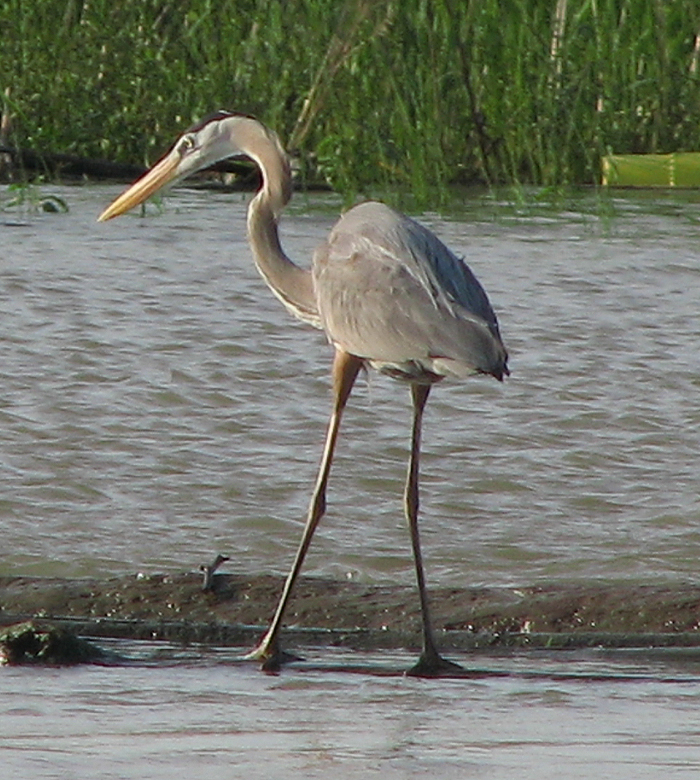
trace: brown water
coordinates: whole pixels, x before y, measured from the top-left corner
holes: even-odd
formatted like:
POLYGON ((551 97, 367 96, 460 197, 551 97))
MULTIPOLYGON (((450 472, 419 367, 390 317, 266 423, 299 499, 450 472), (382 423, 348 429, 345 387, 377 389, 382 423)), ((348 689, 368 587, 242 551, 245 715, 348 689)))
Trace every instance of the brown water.
MULTIPOLYGON (((245 198, 178 191, 158 218, 126 217, 102 226, 94 221, 118 187, 50 188, 70 203, 68 215, 0 212, 0 485, 1 573, 68 576, 192 569, 224 551, 233 571, 286 571, 298 538, 327 416, 329 350, 322 335, 292 321, 255 274, 244 238, 245 198)), ((436 388, 428 408, 425 435, 423 523, 429 581, 441 585, 512 585, 571 579, 695 581, 700 547, 697 455, 700 442, 698 195, 573 197, 563 206, 519 205, 474 196, 455 219, 422 218, 470 263, 490 293, 512 356, 513 377, 502 385, 484 378, 436 388)), ((337 669, 293 670, 271 679, 216 652, 162 652, 162 656, 128 666, 68 670, 4 669, 0 678, 0 764, 5 775, 39 778, 171 778, 176 772, 227 777, 387 777, 590 778, 696 777, 700 764, 697 658, 543 655, 462 660, 514 674, 431 683, 371 672, 349 675, 337 669), (556 675, 565 670, 584 674, 577 681, 556 675)), ((406 389, 379 376, 353 394, 331 486, 329 513, 314 541, 306 572, 380 582, 413 580, 400 502, 409 413, 406 389)), ((336 205, 329 199, 299 199, 282 231, 289 255, 303 261, 328 231, 336 205)), ((386 665, 391 656, 363 660, 386 665)))
MULTIPOLYGON (((132 571, 188 570, 220 551, 231 555, 235 570, 285 572, 298 539, 327 417, 329 349, 322 334, 293 321, 256 276, 245 241, 245 198, 178 190, 161 217, 144 220, 131 215, 100 226, 94 219, 118 187, 57 188, 72 208, 68 214, 0 213, 0 526, 4 543, 0 573, 76 576, 132 571)), ((424 533, 430 580, 436 584, 509 585, 561 578, 694 579, 700 547, 700 482, 697 465, 700 436, 698 196, 692 195, 603 199, 587 194, 561 207, 517 207, 485 197, 468 200, 459 219, 424 218, 455 250, 464 254, 490 293, 512 356, 513 377, 502 385, 485 377, 436 388, 429 403, 424 440, 424 533)), ((406 387, 376 375, 358 386, 349 409, 331 485, 329 512, 314 541, 306 571, 365 580, 413 582, 400 499, 409 416, 406 387)), ((284 242, 291 256, 304 263, 332 224, 336 203, 299 197, 295 211, 284 222, 284 242)))
POLYGON ((604 654, 526 654, 516 658, 480 658, 467 660, 483 670, 474 680, 425 681, 381 673, 392 665, 406 666, 408 658, 385 653, 363 659, 368 672, 349 674, 338 670, 348 659, 340 653, 330 656, 336 667, 303 672, 290 669, 277 678, 263 675, 250 666, 237 664, 229 652, 197 652, 148 647, 130 649, 143 660, 121 668, 40 669, 12 668, 2 671, 0 759, 6 777, 170 780, 173 776, 266 779, 272 777, 319 778, 496 778, 500 780, 540 780, 544 778, 657 780, 661 777, 696 778, 700 769, 700 667, 697 661, 677 656, 649 658, 633 653, 614 660, 604 654), (574 668, 579 678, 566 677, 574 668))

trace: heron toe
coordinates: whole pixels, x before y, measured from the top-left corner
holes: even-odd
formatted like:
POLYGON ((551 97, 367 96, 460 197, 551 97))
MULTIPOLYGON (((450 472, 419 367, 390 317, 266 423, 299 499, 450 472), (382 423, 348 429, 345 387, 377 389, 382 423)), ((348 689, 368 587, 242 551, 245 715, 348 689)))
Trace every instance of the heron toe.
POLYGON ((429 654, 423 653, 416 664, 405 672, 406 676, 431 678, 440 677, 458 676, 465 672, 464 667, 456 663, 444 658, 438 654, 429 654))

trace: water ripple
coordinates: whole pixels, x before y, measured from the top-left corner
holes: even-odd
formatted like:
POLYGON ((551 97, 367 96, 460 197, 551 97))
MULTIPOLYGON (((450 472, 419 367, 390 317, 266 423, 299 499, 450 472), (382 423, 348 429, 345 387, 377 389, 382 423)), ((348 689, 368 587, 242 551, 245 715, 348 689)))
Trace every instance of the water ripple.
MULTIPOLYGON (((237 570, 285 572, 293 553, 318 459, 327 415, 330 349, 322 335, 293 322, 256 276, 245 241, 245 205, 240 198, 177 191, 162 216, 145 220, 130 216, 103 226, 93 220, 116 190, 100 186, 59 190, 72 207, 66 215, 34 215, 0 226, 4 251, 0 263, 0 426, 0 524, 5 542, 0 571, 8 573, 78 575, 194 567, 217 551, 229 553, 237 570)), ((513 377, 503 385, 483 379, 436 388, 426 413, 423 526, 430 581, 442 584, 511 584, 558 578, 694 579, 700 514, 697 456, 700 440, 697 286, 697 207, 691 198, 673 204, 628 196, 614 201, 603 217, 584 198, 566 213, 517 213, 484 199, 469 206, 463 218, 424 220, 468 260, 489 291, 512 356, 513 377)), ((400 500, 409 417, 406 389, 379 376, 359 384, 349 407, 330 489, 329 512, 312 547, 307 570, 322 574, 410 582, 413 577, 400 500)), ((283 224, 289 255, 304 262, 333 223, 312 200, 309 215, 296 210, 283 224)))

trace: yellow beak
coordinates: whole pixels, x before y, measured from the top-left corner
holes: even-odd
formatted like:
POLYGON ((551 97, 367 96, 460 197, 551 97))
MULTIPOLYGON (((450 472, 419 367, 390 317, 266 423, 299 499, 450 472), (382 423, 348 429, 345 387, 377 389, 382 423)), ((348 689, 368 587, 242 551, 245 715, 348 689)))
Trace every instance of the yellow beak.
POLYGON ((137 205, 142 203, 154 193, 163 187, 175 178, 180 160, 180 156, 171 153, 159 161, 152 169, 147 172, 105 209, 98 219, 99 223, 120 215, 137 205))

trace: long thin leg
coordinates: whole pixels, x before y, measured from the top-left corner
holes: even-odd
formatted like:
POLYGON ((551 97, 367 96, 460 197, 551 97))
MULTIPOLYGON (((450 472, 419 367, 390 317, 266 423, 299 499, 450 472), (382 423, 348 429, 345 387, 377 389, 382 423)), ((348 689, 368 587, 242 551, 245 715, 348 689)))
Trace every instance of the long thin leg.
POLYGON ((362 364, 362 360, 340 350, 336 350, 332 371, 333 383, 334 401, 319 471, 311 500, 304 531, 292 567, 288 576, 273 619, 266 633, 259 644, 247 657, 263 661, 262 668, 267 671, 277 670, 285 659, 279 645, 279 633, 287 604, 300 571, 314 532, 326 509, 326 489, 341 419, 344 408, 362 364))
POLYGON ((413 406, 413 422, 411 446, 404 497, 405 514, 408 521, 415 564, 423 623, 423 650, 418 661, 406 674, 414 676, 437 676, 461 669, 458 665, 441 657, 437 650, 433 635, 420 544, 418 522, 419 500, 419 466, 423 412, 430 390, 430 385, 422 385, 413 383, 411 387, 413 406))

